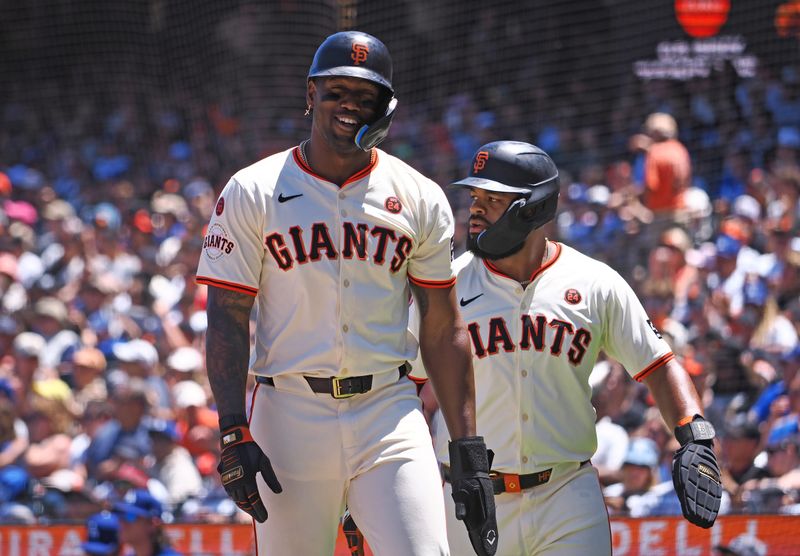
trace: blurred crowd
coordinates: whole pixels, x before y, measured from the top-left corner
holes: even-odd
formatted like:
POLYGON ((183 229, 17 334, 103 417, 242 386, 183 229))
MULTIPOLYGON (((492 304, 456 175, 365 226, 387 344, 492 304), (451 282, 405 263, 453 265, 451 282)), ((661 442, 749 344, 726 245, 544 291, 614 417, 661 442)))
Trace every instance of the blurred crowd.
MULTIPOLYGON (((204 369, 205 289, 192 281, 207 224, 219 193, 234 170, 299 142, 308 132, 302 96, 295 111, 256 131, 246 103, 224 95, 213 100, 132 84, 104 95, 60 97, 54 89, 8 90, 0 122, 0 523, 39 523, 83 519, 134 492, 146 491, 158 502, 162 520, 250 521, 223 493, 216 471, 218 451, 217 417, 204 369)), ((800 202, 800 74, 797 66, 763 66, 755 79, 739 79, 734 73, 686 82, 625 82, 603 121, 583 120, 574 108, 591 101, 586 82, 562 74, 561 94, 548 101, 552 89, 536 89, 523 98, 501 84, 446 93, 439 112, 423 101, 402 103, 385 147, 444 186, 464 173, 473 150, 492 139, 517 139, 534 142, 552 154, 561 169, 562 198, 551 236, 612 265, 635 287, 653 321, 692 376, 717 431, 726 492, 723 512, 800 512, 800 202)), ((600 470, 612 515, 677 515, 681 511, 670 485, 669 463, 676 445, 643 387, 630 379, 616 361, 603 360, 592 374, 599 444, 594 463, 600 470)), ((456 251, 463 251, 468 199, 446 189, 458 219, 456 251)))

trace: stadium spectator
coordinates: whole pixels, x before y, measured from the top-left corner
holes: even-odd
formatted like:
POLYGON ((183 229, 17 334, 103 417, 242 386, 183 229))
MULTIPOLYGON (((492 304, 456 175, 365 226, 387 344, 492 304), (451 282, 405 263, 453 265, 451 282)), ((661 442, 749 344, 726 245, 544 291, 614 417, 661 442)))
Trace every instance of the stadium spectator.
POLYGON ((37 395, 32 398, 31 409, 25 417, 28 426, 30 443, 21 461, 32 478, 44 478, 57 471, 70 467, 70 449, 72 441, 71 431, 74 417, 69 411, 63 400, 56 398, 49 398, 37 395))
POLYGON ((798 441, 798 424, 796 418, 773 428, 768 437, 765 448, 767 459, 764 471, 765 476, 757 479, 751 479, 742 484, 739 494, 749 513, 778 513, 781 506, 797 502, 800 485, 800 445, 798 441))
POLYGON ((637 437, 631 439, 621 469, 621 481, 606 487, 603 492, 610 515, 630 515, 634 508, 631 504, 632 497, 644 494, 658 483, 657 467, 660 459, 660 454, 656 443, 650 438, 637 437))
MULTIPOLYGON (((649 115, 644 124, 645 137, 641 144, 646 151, 644 166, 645 205, 655 214, 654 226, 668 225, 678 210, 683 208, 682 195, 691 185, 692 169, 689 153, 678 137, 678 124, 671 114, 657 112, 649 115)), ((664 229, 656 230, 655 238, 664 229)))
POLYGON ((111 400, 114 407, 114 418, 100 427, 85 453, 84 460, 90 475, 100 481, 111 478, 130 453, 134 459, 142 458, 151 453, 151 443, 144 419, 150 406, 148 396, 149 388, 141 378, 132 378, 126 383, 115 386, 111 395, 111 400))
POLYGON ((150 475, 161 482, 166 488, 168 495, 165 502, 172 507, 178 507, 189 498, 199 496, 202 491, 202 483, 200 475, 188 451, 177 443, 180 439, 175 422, 170 420, 152 419, 147 423, 152 444, 152 452, 155 462, 149 471, 150 475))
POLYGON ((721 468, 723 488, 734 497, 732 501, 735 506, 740 503, 740 486, 750 480, 766 476, 765 470, 755 464, 755 459, 761 448, 761 437, 758 426, 754 421, 748 418, 746 414, 740 413, 735 416, 731 422, 727 423, 721 439, 721 468))
POLYGON ((70 370, 67 375, 71 386, 75 403, 75 410, 82 413, 90 401, 96 400, 101 401, 107 399, 108 392, 104 375, 107 366, 106 359, 102 352, 95 348, 85 347, 73 352, 71 363, 67 366, 70 370))
POLYGON ((120 524, 120 542, 132 549, 133 556, 180 556, 178 552, 172 549, 163 527, 162 513, 163 509, 161 504, 148 490, 138 489, 129 491, 122 500, 113 505, 113 513, 118 517, 120 524))
POLYGON ((122 547, 120 543, 119 536, 120 525, 118 517, 114 514, 110 512, 104 511, 104 512, 92 515, 86 520, 86 528, 87 536, 86 541, 81 543, 81 548, 86 556, 120 556, 122 547))
POLYGON ((619 482, 621 469, 628 450, 629 436, 625 428, 613 422, 611 418, 613 403, 611 397, 607 395, 607 386, 606 382, 611 372, 611 365, 609 361, 598 361, 590 376, 589 382, 592 389, 592 403, 595 408, 597 416, 597 421, 595 426, 597 435, 597 449, 591 459, 592 464, 597 470, 601 484, 607 485, 619 482))

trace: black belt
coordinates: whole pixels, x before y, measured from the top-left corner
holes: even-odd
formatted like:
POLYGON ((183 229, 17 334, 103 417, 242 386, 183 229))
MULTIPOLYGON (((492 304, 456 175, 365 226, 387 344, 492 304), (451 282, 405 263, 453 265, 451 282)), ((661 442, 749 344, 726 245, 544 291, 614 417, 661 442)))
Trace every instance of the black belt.
MULTIPOLYGON (((341 399, 348 398, 354 395, 366 393, 372 389, 373 375, 360 375, 362 376, 344 377, 340 378, 336 377, 325 378, 306 376, 303 377, 315 393, 325 393, 329 394, 336 399, 341 399)), ((266 384, 274 387, 274 382, 273 378, 259 375, 255 379, 257 383, 266 384)), ((397 368, 399 373, 398 380, 403 377, 408 373, 408 366, 404 364, 397 368)))
MULTIPOLYGON (((552 472, 552 468, 533 473, 521 475, 491 471, 489 475, 492 481, 494 494, 500 494, 506 492, 517 492, 545 484, 550 480, 552 472)), ((450 470, 448 466, 442 465, 444 480, 450 483, 450 470)), ((580 463, 579 468, 589 464, 590 460, 586 460, 580 463)))

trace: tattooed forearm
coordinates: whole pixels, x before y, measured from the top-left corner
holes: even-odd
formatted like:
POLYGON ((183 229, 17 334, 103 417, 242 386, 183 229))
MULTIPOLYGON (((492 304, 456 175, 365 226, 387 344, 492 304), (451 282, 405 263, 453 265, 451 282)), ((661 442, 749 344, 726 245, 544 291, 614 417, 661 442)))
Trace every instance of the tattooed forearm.
POLYGON ((428 293, 426 288, 411 284, 411 288, 415 298, 415 302, 417 306, 418 313, 421 318, 426 316, 429 308, 429 304, 428 293))
POLYGON ((245 414, 245 397, 250 348, 249 327, 249 318, 254 298, 247 295, 210 286, 208 296, 207 308, 208 324, 206 343, 206 360, 209 380, 215 399, 219 415, 245 414))

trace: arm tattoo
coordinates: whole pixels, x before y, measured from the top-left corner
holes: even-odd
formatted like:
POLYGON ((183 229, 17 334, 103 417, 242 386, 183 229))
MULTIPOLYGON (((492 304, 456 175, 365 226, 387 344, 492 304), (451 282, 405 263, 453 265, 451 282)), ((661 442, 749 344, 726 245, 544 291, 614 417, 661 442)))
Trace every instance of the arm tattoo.
POLYGON ((207 307, 208 325, 206 341, 206 360, 210 385, 213 392, 219 415, 245 414, 245 393, 250 351, 249 318, 254 298, 245 294, 222 289, 213 286, 209 288, 207 307))
POLYGON ((412 289, 418 309, 418 313, 421 318, 426 316, 430 305, 428 295, 426 288, 415 285, 412 284, 412 289))

